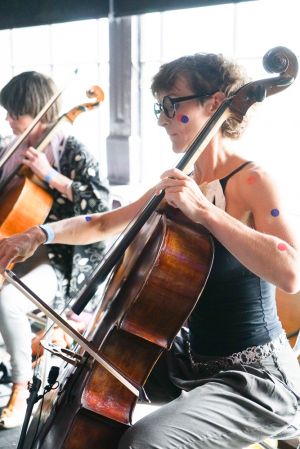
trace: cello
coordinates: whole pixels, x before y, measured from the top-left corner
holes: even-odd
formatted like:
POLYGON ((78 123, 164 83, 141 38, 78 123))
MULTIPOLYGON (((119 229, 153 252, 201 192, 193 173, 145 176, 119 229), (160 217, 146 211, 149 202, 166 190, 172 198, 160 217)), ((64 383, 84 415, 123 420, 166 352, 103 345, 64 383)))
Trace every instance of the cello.
MULTIPOLYGON (((96 284, 111 273, 104 295, 103 301, 89 330, 89 338, 103 360, 135 388, 130 388, 102 364, 98 364, 83 352, 76 355, 77 361, 75 369, 69 367, 65 370, 66 378, 60 381, 60 386, 52 408, 50 406, 55 392, 50 393, 50 399, 41 411, 42 426, 27 447, 49 449, 59 448, 68 449, 86 449, 92 447, 104 449, 116 449, 120 436, 130 426, 133 408, 152 369, 162 352, 170 348, 177 332, 191 312, 203 289, 212 264, 213 254, 213 245, 209 234, 203 227, 191 222, 171 207, 162 206, 163 192, 150 201, 114 249, 109 253, 79 297, 76 310, 82 308, 96 289, 96 284)), ((250 83, 241 88, 231 97, 226 99, 201 131, 183 157, 177 168, 188 171, 204 147, 223 121, 233 116, 239 121, 254 103, 282 90, 292 83, 297 73, 297 60, 289 50, 279 47, 268 52, 264 62, 268 71, 279 73, 277 77, 250 83)))

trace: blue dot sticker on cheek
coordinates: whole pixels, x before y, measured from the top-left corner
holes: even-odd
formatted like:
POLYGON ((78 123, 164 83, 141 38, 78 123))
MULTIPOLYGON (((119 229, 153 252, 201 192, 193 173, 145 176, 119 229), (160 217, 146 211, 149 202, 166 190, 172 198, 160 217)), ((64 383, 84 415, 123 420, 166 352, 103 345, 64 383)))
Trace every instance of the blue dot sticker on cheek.
POLYGON ((189 117, 185 115, 182 115, 181 118, 181 122, 185 124, 189 122, 189 117))
POLYGON ((275 217, 279 216, 279 210, 275 208, 271 210, 271 214, 274 218, 275 217))
POLYGON ((92 217, 88 215, 86 217, 85 215, 85 219, 87 222, 91 221, 92 217))

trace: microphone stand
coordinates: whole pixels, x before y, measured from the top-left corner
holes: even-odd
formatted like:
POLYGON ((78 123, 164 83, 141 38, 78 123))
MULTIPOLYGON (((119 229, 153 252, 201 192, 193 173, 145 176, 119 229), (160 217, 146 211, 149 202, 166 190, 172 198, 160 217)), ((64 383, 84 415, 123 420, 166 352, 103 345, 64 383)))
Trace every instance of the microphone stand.
POLYGON ((27 400, 27 406, 24 420, 22 426, 21 432, 18 444, 17 449, 22 449, 24 444, 27 431, 32 412, 34 405, 42 396, 38 396, 38 394, 41 384, 41 379, 34 375, 33 380, 29 388, 30 394, 27 400))
POLYGON ((33 380, 29 388, 30 394, 27 400, 27 407, 25 415, 18 444, 17 449, 23 449, 23 447, 27 433, 29 423, 34 405, 37 401, 43 398, 45 394, 52 390, 57 380, 59 373, 59 367, 53 365, 50 369, 47 380, 48 384, 44 388, 43 394, 38 395, 39 390, 41 386, 41 379, 36 375, 33 376, 33 380))

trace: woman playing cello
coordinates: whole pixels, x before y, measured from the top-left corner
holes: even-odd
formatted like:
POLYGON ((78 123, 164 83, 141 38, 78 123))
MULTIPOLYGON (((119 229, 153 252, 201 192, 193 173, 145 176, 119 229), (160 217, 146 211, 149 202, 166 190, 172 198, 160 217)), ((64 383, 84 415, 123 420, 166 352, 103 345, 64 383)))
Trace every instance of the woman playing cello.
MULTIPOLYGON (((85 213, 100 212, 108 209, 108 189, 106 184, 99 176, 98 164, 84 146, 78 140, 62 131, 57 133, 43 152, 37 152, 34 148, 51 126, 58 120, 60 106, 57 101, 32 130, 27 139, 6 162, 2 169, 0 179, 1 185, 19 163, 28 167, 41 180, 51 193, 53 201, 48 217, 48 222, 85 213)), ((89 274, 101 257, 104 247, 103 242, 86 247, 75 247, 51 245, 40 249, 29 261, 16 268, 20 276, 41 294, 50 303, 58 310, 89 274)), ((27 384, 32 377, 31 366, 31 328, 26 314, 35 307, 8 283, 5 283, 0 293, 0 331, 11 359, 13 388, 7 406, 3 409, 0 419, 0 428, 10 428, 22 424, 26 408, 27 384)), ((2 89, 0 95, 0 104, 7 112, 7 120, 16 138, 22 134, 53 95, 58 91, 52 79, 36 71, 28 71, 15 76, 2 89)), ((9 148, 3 148, 1 153, 5 153, 9 148)), ((3 194, 1 201, 6 201, 3 194)))
MULTIPOLYGON (((192 176, 188 177, 178 169, 166 171, 158 185, 134 203, 114 211, 91 215, 87 221, 84 215, 30 229, 25 233, 3 240, 0 245, 0 263, 2 272, 9 262, 22 262, 44 243, 71 244, 84 244, 98 241, 120 232, 138 212, 153 192, 159 193, 164 189, 166 202, 180 210, 192 221, 204 225, 213 236, 215 251, 213 266, 203 293, 190 317, 188 329, 182 329, 171 349, 155 367, 144 388, 152 401, 167 402, 156 411, 140 420, 124 433, 118 449, 164 449, 179 448, 190 449, 241 448, 267 437, 290 438, 300 434, 300 370, 296 358, 287 340, 276 312, 274 288, 278 287, 288 292, 294 292, 300 289, 299 245, 288 221, 283 202, 274 183, 268 174, 253 162, 246 160, 232 150, 231 141, 239 138, 244 125, 231 118, 226 120, 196 160, 192 176)), ((220 55, 202 53, 180 58, 163 65, 153 79, 152 91, 156 99, 155 112, 159 125, 163 127, 170 138, 175 153, 184 153, 199 131, 214 113, 223 100, 245 84, 246 79, 240 67, 220 55)))

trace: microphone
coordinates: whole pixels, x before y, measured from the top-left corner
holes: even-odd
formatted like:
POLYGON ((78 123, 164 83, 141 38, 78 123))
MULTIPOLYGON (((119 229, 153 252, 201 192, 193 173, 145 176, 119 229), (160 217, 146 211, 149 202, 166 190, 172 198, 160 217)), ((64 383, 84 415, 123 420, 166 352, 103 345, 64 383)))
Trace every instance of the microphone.
POLYGON ((49 371, 47 380, 48 384, 45 388, 45 390, 50 391, 55 383, 56 383, 59 373, 59 367, 55 366, 52 366, 49 371))

